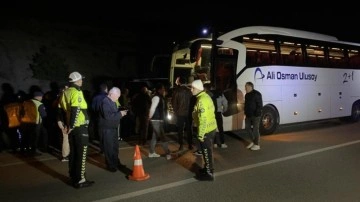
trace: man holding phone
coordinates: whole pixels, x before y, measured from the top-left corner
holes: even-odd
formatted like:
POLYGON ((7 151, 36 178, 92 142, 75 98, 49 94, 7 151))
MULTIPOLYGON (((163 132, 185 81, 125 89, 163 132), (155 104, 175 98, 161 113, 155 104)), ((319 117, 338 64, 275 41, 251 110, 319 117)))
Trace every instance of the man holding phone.
POLYGON ((120 98, 121 93, 120 88, 114 87, 109 90, 107 97, 106 96, 102 101, 100 105, 99 126, 101 134, 103 138, 102 142, 104 151, 105 159, 107 165, 107 169, 111 172, 115 172, 120 169, 121 165, 118 155, 119 151, 118 132, 118 127, 121 118, 127 114, 127 110, 123 110, 116 105, 116 101, 120 98))

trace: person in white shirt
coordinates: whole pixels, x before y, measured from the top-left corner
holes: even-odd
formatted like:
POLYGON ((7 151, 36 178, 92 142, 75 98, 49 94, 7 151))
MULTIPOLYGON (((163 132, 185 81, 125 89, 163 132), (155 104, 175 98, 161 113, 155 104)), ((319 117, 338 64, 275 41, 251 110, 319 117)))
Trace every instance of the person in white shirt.
POLYGON ((156 157, 160 157, 160 155, 156 153, 155 149, 157 141, 158 136, 162 142, 162 147, 165 152, 166 156, 166 157, 169 161, 171 158, 170 149, 169 151, 168 143, 165 136, 164 127, 164 123, 166 115, 166 102, 164 98, 165 96, 165 88, 163 84, 160 83, 156 85, 156 91, 154 96, 153 96, 149 115, 150 123, 153 129, 152 137, 150 143, 150 148, 149 157, 152 158, 156 157))

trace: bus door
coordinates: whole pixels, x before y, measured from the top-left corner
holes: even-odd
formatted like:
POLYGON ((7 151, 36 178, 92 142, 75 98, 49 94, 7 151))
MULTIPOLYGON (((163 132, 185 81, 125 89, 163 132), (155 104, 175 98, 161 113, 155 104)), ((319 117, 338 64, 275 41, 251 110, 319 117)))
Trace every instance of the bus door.
POLYGON ((190 56, 191 54, 192 62, 196 62, 195 69, 197 77, 205 82, 210 82, 215 89, 216 90, 224 94, 228 102, 228 109, 223 113, 224 119, 224 130, 230 130, 241 129, 242 126, 239 126, 239 122, 234 115, 239 113, 238 96, 237 97, 238 91, 236 78, 238 51, 234 49, 228 48, 224 48, 213 46, 209 46, 209 41, 199 41, 196 43, 194 43, 190 49, 191 51, 190 56), (216 48, 216 51, 213 51, 213 48, 216 48))

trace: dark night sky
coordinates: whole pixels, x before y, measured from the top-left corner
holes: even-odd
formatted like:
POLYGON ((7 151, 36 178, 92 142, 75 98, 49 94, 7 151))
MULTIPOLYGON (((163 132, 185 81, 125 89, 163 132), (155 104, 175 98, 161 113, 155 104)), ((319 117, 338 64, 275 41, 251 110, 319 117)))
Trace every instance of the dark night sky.
POLYGON ((180 41, 193 38, 199 35, 202 28, 208 26, 213 26, 219 31, 225 32, 239 27, 256 25, 277 26, 298 29, 332 35, 337 37, 341 40, 348 41, 360 42, 360 31, 357 31, 358 19, 357 11, 355 11, 355 6, 347 5, 341 6, 339 2, 333 5, 314 6, 311 2, 309 3, 302 1, 293 2, 291 6, 286 7, 285 5, 265 3, 247 4, 233 1, 217 3, 208 3, 199 0, 190 2, 184 1, 173 1, 169 3, 145 4, 138 1, 133 3, 131 2, 120 1, 116 4, 106 4, 100 1, 92 3, 90 2, 78 3, 62 1, 50 1, 45 4, 35 3, 31 1, 22 2, 12 1, 12 5, 2 5, 0 8, 2 18, 16 17, 31 18, 46 20, 52 22, 65 22, 77 24, 85 24, 110 27, 121 30, 130 30, 156 40, 165 45, 169 44, 173 41, 180 41))

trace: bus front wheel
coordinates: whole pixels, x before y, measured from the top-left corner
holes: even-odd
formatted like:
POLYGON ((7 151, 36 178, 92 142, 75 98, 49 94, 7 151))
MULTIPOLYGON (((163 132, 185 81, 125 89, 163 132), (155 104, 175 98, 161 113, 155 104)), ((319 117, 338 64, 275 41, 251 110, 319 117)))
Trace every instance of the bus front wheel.
POLYGON ((261 118, 259 131, 261 135, 267 135, 271 134, 275 132, 279 124, 279 116, 277 111, 275 108, 275 107, 269 105, 263 107, 261 118))

